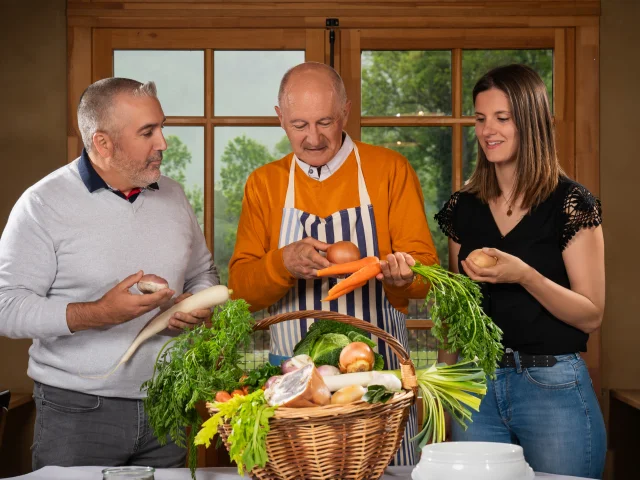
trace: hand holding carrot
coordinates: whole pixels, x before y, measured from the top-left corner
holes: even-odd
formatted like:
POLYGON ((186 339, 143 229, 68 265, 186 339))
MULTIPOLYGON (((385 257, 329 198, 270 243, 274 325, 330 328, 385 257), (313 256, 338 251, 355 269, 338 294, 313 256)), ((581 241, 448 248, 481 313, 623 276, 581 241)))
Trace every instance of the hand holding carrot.
POLYGON ((294 278, 306 279, 317 278, 317 270, 331 266, 331 263, 324 257, 317 252, 320 251, 326 251, 330 245, 310 237, 304 239, 290 244, 283 248, 283 257, 284 265, 294 278))
POLYGON ((415 261, 411 255, 403 252, 395 252, 397 253, 387 255, 387 260, 380 260, 381 273, 377 275, 377 279, 382 281, 386 284, 397 287, 402 287, 412 283, 414 278, 414 274, 409 267, 414 265, 415 261))
POLYGON ((413 282, 414 274, 409 267, 415 265, 415 260, 408 254, 401 252, 387 255, 387 260, 379 261, 377 257, 366 257, 362 259, 332 266, 322 269, 317 272, 318 277, 352 274, 338 283, 329 290, 327 297, 322 301, 330 301, 335 300, 341 296, 363 286, 370 280, 376 278, 390 285, 401 287, 413 282))

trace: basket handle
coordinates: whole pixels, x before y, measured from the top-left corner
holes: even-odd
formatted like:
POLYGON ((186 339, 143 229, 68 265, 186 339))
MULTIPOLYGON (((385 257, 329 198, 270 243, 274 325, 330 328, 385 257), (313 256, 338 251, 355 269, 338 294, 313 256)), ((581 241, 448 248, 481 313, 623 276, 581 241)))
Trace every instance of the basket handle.
POLYGON ((262 319, 254 324, 253 329, 255 331, 268 329, 272 325, 280 323, 284 321, 308 318, 333 320, 353 326, 370 333, 382 339, 388 345, 399 360, 403 387, 413 389, 415 394, 417 387, 417 380, 415 374, 415 368, 409 355, 402 345, 391 335, 387 332, 370 323, 354 317, 336 312, 319 310, 305 310, 279 314, 262 319))

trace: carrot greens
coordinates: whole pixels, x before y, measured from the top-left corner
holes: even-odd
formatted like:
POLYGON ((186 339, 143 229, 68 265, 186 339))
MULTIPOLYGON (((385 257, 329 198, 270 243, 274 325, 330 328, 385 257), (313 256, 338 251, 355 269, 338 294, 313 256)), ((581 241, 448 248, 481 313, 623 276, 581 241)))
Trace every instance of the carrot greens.
POLYGON ((449 352, 459 352, 465 360, 476 360, 488 376, 494 376, 497 363, 504 351, 501 343, 502 331, 484 312, 481 305, 482 295, 479 285, 465 275, 452 273, 436 264, 428 266, 418 262, 410 269, 432 285, 424 303, 430 308, 431 318, 434 325, 431 331, 443 349, 449 352))
MULTIPOLYGON (((161 444, 166 443, 168 435, 178 445, 184 448, 188 445, 192 446, 195 435, 200 427, 201 419, 195 407, 197 402, 213 400, 216 391, 231 391, 240 386, 239 380, 243 371, 238 367, 241 357, 241 349, 248 344, 254 322, 247 303, 243 300, 230 300, 224 306, 215 308, 210 325, 202 324, 192 329, 187 330, 167 342, 158 354, 152 378, 144 383, 141 388, 147 395, 144 401, 144 407, 155 435, 161 444), (191 427, 188 439, 185 430, 187 426, 191 427)), ((197 449, 190 447, 189 464, 193 479, 195 475, 197 449)))

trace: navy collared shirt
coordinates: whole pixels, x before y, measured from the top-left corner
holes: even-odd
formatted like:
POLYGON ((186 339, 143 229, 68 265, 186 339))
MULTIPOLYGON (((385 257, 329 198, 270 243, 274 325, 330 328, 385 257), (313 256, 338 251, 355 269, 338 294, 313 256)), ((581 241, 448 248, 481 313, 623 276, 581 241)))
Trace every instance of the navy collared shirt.
MULTIPOLYGON (((92 193, 100 189, 107 189, 122 198, 132 203, 136 200, 138 196, 143 189, 137 188, 131 191, 128 196, 119 191, 112 188, 107 184, 97 172, 93 166, 85 149, 83 148, 78 166, 79 172, 82 180, 90 193, 92 193)), ((154 190, 158 190, 159 187, 157 182, 154 182, 146 187, 146 189, 154 190)))

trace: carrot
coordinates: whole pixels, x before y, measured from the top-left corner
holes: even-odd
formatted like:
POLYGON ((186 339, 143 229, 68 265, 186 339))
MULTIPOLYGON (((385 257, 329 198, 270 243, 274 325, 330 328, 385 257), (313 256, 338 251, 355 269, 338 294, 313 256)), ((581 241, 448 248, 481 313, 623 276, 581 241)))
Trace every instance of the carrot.
POLYGON ((329 291, 327 296, 321 301, 326 302, 335 300, 343 295, 363 286, 369 281, 365 280, 355 285, 350 286, 353 288, 338 290, 334 290, 333 292, 329 291))
POLYGON ((228 392, 224 391, 218 391, 215 396, 215 401, 218 402, 225 402, 231 399, 231 395, 228 392))
POLYGON ((317 276, 319 277, 341 275, 348 274, 352 274, 358 271, 362 268, 368 265, 379 263, 379 259, 373 255, 359 260, 340 264, 336 264, 326 268, 317 271, 317 276))
POLYGON ((236 389, 232 391, 231 394, 232 397, 237 395, 242 396, 246 395, 245 394, 242 389, 236 389))
POLYGON ((328 291, 328 296, 322 301, 328 301, 333 300, 362 286, 371 279, 376 277, 381 271, 380 262, 375 263, 371 263, 363 267, 341 282, 328 291))

